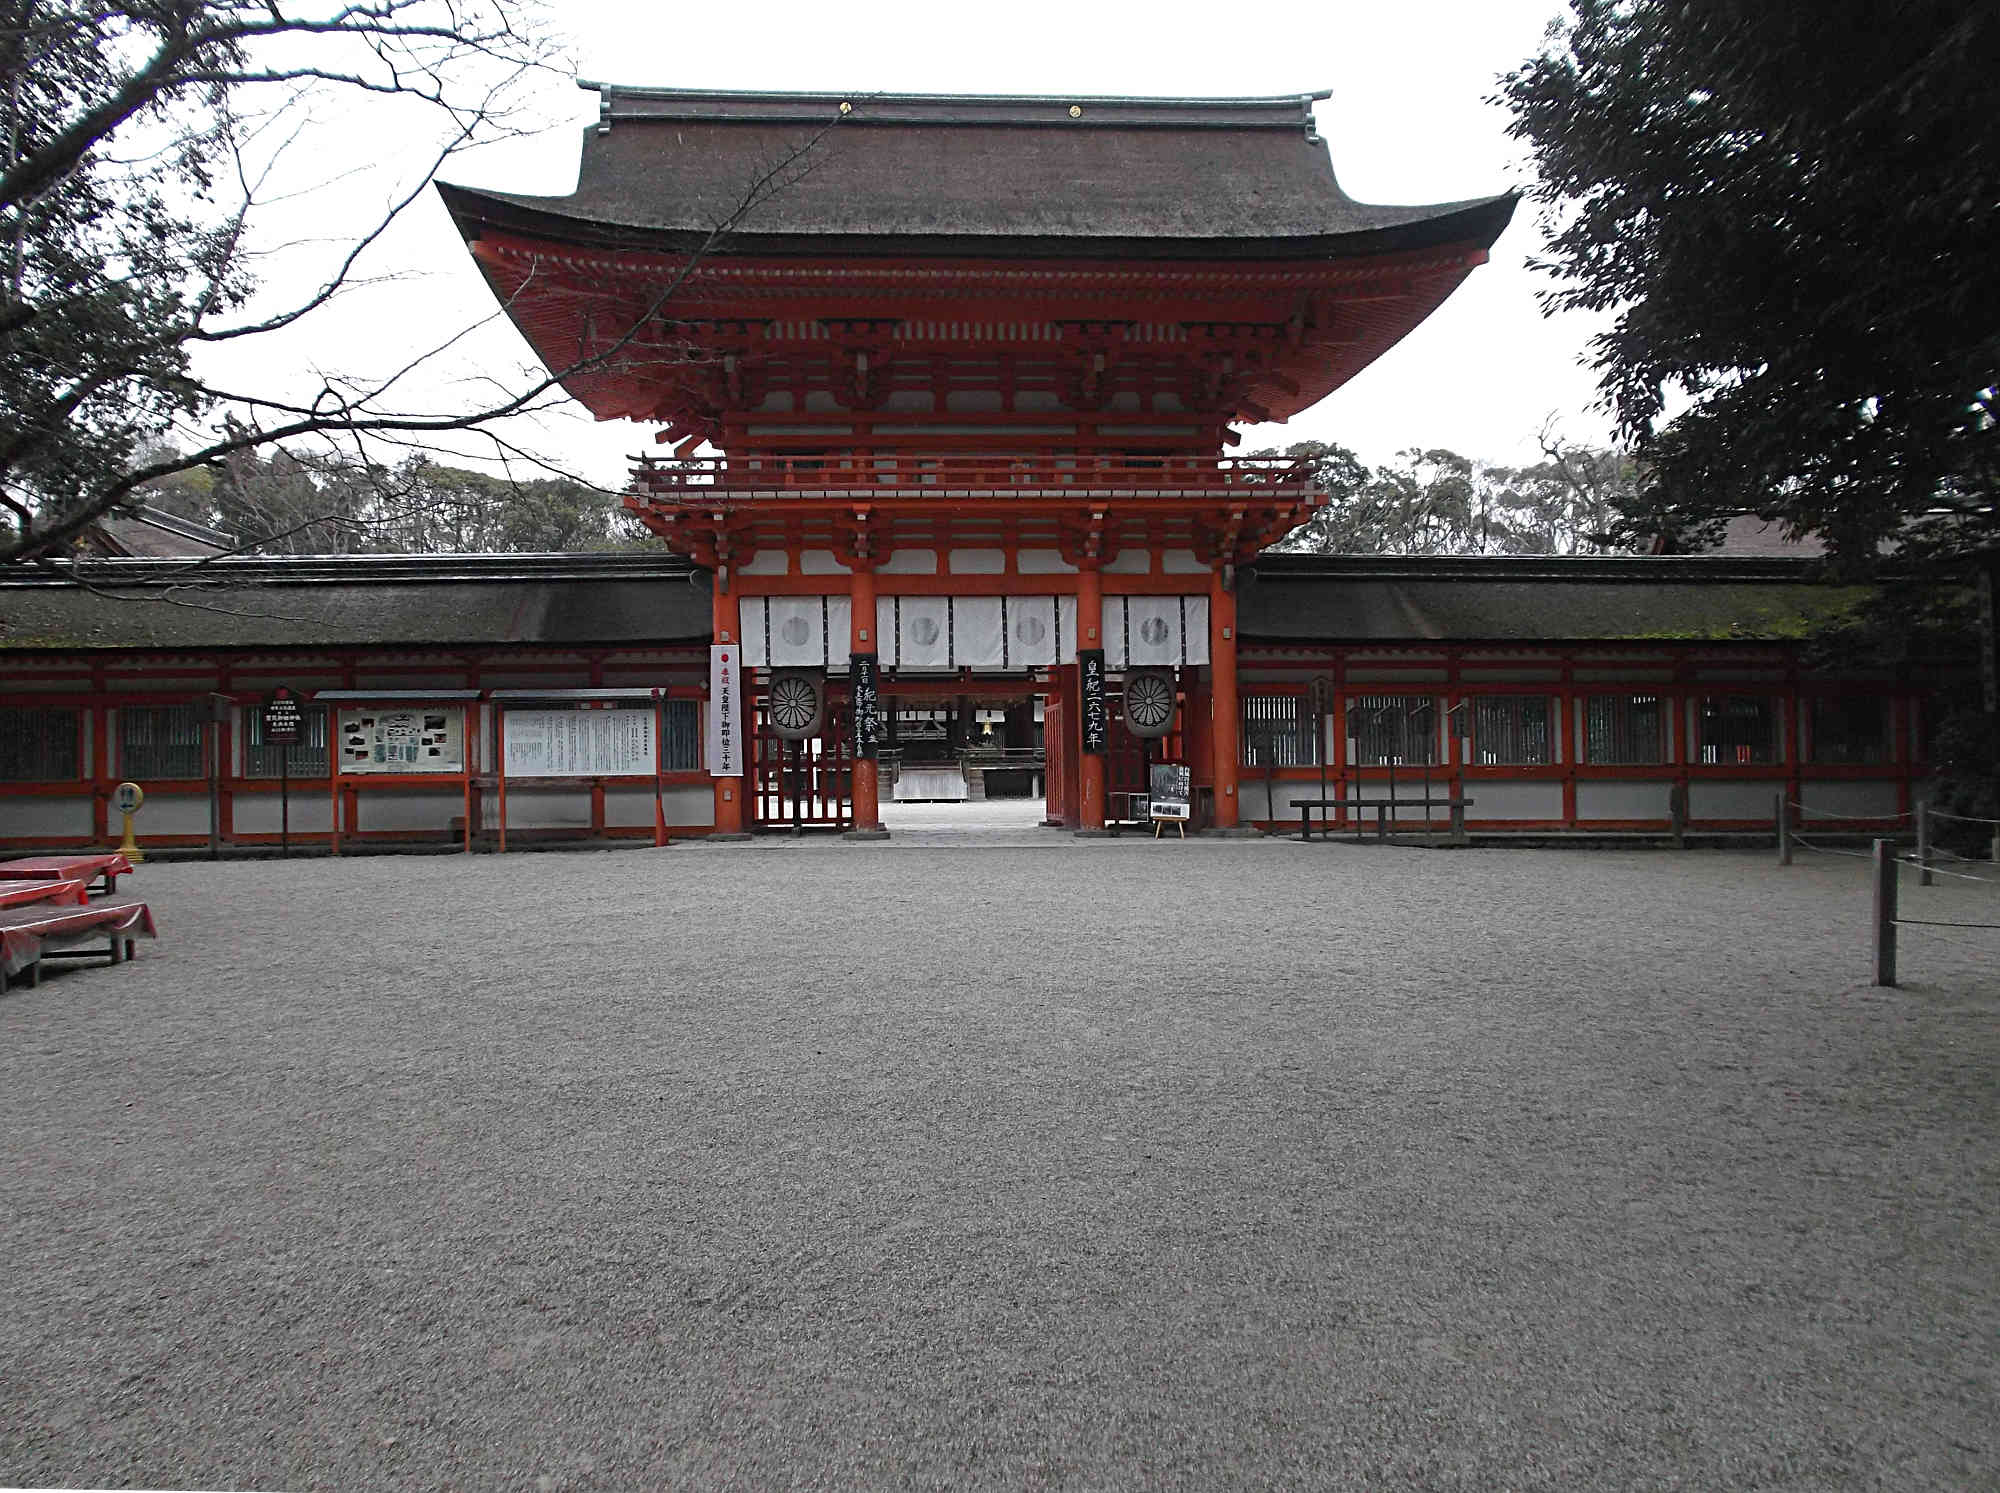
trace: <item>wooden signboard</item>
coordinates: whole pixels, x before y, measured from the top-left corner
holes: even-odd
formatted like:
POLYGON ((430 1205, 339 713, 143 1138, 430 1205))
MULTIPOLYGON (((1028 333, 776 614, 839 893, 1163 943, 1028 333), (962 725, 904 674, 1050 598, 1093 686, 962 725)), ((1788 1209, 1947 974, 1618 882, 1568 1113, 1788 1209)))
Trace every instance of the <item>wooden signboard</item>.
POLYGON ((744 763, 739 715, 742 672, 741 649, 733 644, 711 645, 709 695, 705 746, 710 775, 714 777, 733 777, 742 775, 744 763))
POLYGON ((289 857, 289 750, 301 740, 304 725, 301 699, 291 687, 280 685, 273 688, 262 703, 260 724, 264 743, 280 747, 281 857, 289 857))
POLYGON ((872 652, 850 654, 851 709, 855 759, 872 759, 878 757, 881 738, 881 724, 879 710, 879 678, 878 655, 872 652))
POLYGON ((1108 751, 1109 714, 1106 693, 1105 654, 1102 649, 1078 650, 1081 751, 1087 754, 1102 755, 1108 751))
POLYGON ((288 747, 299 743, 303 730, 302 700, 290 687, 279 685, 266 696, 262 706, 262 737, 266 744, 288 747))

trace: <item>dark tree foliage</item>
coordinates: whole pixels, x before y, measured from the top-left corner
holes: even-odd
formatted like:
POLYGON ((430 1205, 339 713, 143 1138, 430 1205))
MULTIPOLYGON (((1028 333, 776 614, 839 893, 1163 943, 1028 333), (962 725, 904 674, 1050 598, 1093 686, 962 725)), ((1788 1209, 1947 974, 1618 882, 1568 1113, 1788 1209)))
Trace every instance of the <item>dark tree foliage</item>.
POLYGON ((1839 567, 1866 569, 1892 540, 1903 556, 1942 564, 1995 546, 2000 303, 1992 282, 2000 231, 2000 5, 1943 0, 1576 0, 1541 54, 1502 82, 1514 134, 1531 148, 1550 232, 1551 307, 1616 313, 1595 349, 1606 399, 1647 473, 1623 526, 1629 535, 1664 533, 1697 543, 1733 514, 1756 513, 1826 537, 1839 567))
POLYGON ((1372 470, 1344 445, 1300 442, 1282 454, 1311 465, 1326 503, 1282 544, 1287 550, 1354 555, 1580 554, 1605 551, 1618 497, 1631 492, 1633 464, 1617 452, 1573 444, 1545 429, 1542 438, 1545 460, 1520 469, 1472 459, 1444 449, 1411 448, 1372 470))
MULTIPOLYGON (((708 248, 807 170, 814 145, 840 116, 775 151, 710 235, 588 356, 562 370, 482 368, 480 381, 426 394, 423 376, 467 329, 409 344, 405 328, 384 328, 394 353, 384 371, 321 370, 317 393, 220 383, 212 347, 323 324, 370 281, 386 236, 451 158, 522 129, 519 100, 558 60, 557 42, 538 0, 0 0, 0 566, 59 561, 103 518, 163 481, 182 502, 208 481, 224 497, 260 494, 228 527, 264 548, 340 546, 360 513, 381 533, 389 520, 375 493, 354 493, 334 479, 357 453, 418 446, 443 432, 474 431, 514 466, 538 464, 515 444, 506 421, 561 404, 563 379, 616 360, 664 308, 708 248), (258 276, 287 245, 259 238, 297 182, 274 169, 322 109, 388 108, 409 144, 388 166, 393 184, 375 213, 328 225, 324 255, 306 275, 258 276)), ((436 523, 413 516, 412 543, 464 528, 482 543, 589 537, 596 509, 539 481, 509 485, 509 532, 491 529, 491 493, 472 499, 467 486, 410 480, 405 497, 442 504, 436 523), (540 516, 520 529, 522 504, 542 503, 540 516)), ((363 163, 326 159, 320 181, 337 181, 363 163)))
POLYGON ((354 231, 355 251, 322 283, 303 287, 289 303, 252 308, 257 256, 246 236, 259 206, 259 160, 322 100, 346 96, 417 100, 442 118, 437 159, 500 134, 498 90, 538 65, 540 43, 516 29, 512 0, 0 0, 0 548, 0 564, 58 554, 145 482, 171 472, 147 456, 180 451, 198 465, 279 437, 374 429, 448 428, 447 421, 398 419, 355 390, 329 388, 308 408, 217 389, 202 381, 197 349, 285 328, 333 300, 350 282, 355 261, 410 199, 354 231), (223 402, 245 410, 228 435, 188 451, 187 431, 223 402))
MULTIPOLYGON (((391 465, 380 465, 334 451, 300 451, 281 446, 241 446, 204 467, 156 479, 139 490, 144 502, 227 533, 244 552, 263 554, 548 552, 600 551, 652 543, 614 494, 563 476, 500 475, 448 465, 423 452, 391 465)), ((163 461, 169 454, 155 451, 147 456, 163 461)))

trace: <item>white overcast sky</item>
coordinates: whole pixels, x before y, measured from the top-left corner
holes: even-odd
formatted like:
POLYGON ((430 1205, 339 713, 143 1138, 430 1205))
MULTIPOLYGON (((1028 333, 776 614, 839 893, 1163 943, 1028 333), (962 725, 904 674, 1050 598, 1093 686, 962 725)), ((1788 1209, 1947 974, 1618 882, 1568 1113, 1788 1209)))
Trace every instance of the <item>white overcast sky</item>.
MULTIPOLYGON (((1347 193, 1377 203, 1445 202, 1493 193, 1526 181, 1520 148, 1504 136, 1505 112, 1485 101, 1501 74, 1533 53, 1562 0, 1331 0, 1189 5, 999 0, 994 5, 768 0, 752 5, 635 3, 631 0, 566 0, 552 12, 569 36, 581 77, 636 85, 820 91, 1155 95, 1267 95, 1332 90, 1318 120, 1347 193)), ((1536 430, 1553 414, 1569 436, 1600 441, 1607 433, 1582 356, 1596 324, 1579 317, 1544 318, 1535 297, 1549 283, 1525 264, 1538 245, 1533 206, 1525 203, 1485 265, 1420 328, 1342 390, 1285 426, 1250 427, 1241 451, 1312 438, 1343 442, 1374 463, 1410 446, 1441 447, 1503 463, 1532 460, 1536 430)), ((379 246, 370 268, 389 280, 306 322, 294 336, 232 350, 231 378, 305 389, 311 370, 393 366, 493 312, 494 303, 433 193, 426 193, 379 246)), ((387 191, 382 163, 414 161, 404 118, 367 100, 346 102, 290 162, 330 183, 285 205, 269 231, 300 238, 362 220, 387 191)), ((533 113, 548 129, 453 161, 442 175, 467 184, 548 195, 573 189, 581 129, 594 117, 596 97, 552 76, 535 86, 533 113)), ((524 438, 565 466, 605 486, 621 486, 627 455, 653 448, 650 428, 593 422, 574 408, 524 438)), ((531 357, 509 327, 488 325, 453 347, 461 379, 485 369, 510 377, 531 357)), ((416 384, 430 403, 478 394, 432 380, 416 384)), ((288 259, 277 255, 267 277, 282 287, 288 259)))

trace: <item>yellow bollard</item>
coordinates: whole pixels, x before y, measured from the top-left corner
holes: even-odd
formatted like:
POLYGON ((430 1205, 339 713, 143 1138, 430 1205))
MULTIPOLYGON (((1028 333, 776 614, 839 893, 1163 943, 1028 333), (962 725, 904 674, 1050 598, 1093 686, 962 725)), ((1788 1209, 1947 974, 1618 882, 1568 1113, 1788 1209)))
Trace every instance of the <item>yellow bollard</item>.
POLYGON ((144 792, 140 786, 128 781, 118 785, 112 796, 112 806, 121 813, 123 820, 123 837, 118 852, 134 865, 141 863, 145 857, 135 839, 133 815, 144 802, 144 792))

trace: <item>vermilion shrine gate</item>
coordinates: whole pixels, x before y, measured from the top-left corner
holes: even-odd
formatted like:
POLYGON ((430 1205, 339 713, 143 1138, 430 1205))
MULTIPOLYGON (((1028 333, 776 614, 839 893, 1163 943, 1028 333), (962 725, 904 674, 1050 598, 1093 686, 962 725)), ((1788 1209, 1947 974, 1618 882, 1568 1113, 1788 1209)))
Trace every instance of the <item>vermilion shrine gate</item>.
MULTIPOLYGON (((1344 196, 1313 125, 1312 96, 1208 100, 739 94, 604 88, 575 194, 550 199, 445 187, 450 209, 505 308, 564 386, 599 417, 656 422, 673 458, 641 463, 630 504, 667 545, 714 572, 714 638, 761 672, 768 729, 770 670, 811 670, 879 669, 883 692, 958 694, 1008 677, 1046 697, 1050 816, 1089 830, 1105 822, 1107 748, 1079 719, 1105 703, 1078 668, 1101 664, 1111 694, 1137 670, 1166 670, 1139 688, 1170 705, 1136 729, 1170 733, 1211 793, 1215 827, 1239 823, 1234 568, 1309 516, 1316 495, 1289 462, 1228 457, 1235 422, 1285 420, 1343 384, 1428 315, 1479 262, 1510 216, 1511 196, 1431 208, 1366 207, 1344 196)), ((865 756, 852 764, 852 824, 877 826, 877 766, 865 756)), ((741 780, 717 780, 716 831, 744 829, 748 796, 741 780)))

